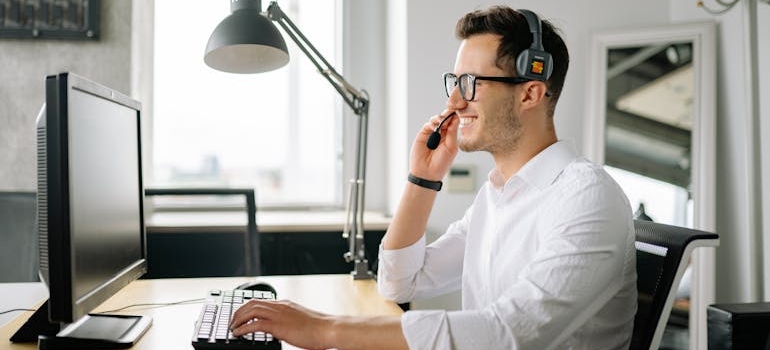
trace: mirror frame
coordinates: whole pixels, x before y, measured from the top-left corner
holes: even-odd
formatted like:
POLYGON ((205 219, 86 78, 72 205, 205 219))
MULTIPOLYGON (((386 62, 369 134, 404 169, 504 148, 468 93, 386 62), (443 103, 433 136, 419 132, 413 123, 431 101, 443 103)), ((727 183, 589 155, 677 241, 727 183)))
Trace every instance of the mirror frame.
MULTIPOLYGON (((592 37, 591 56, 587 94, 588 99, 584 144, 587 158, 604 165, 606 104, 607 49, 640 46, 670 42, 691 41, 693 46, 694 92, 693 109, 691 186, 690 191, 693 201, 693 228, 710 232, 716 232, 716 166, 716 22, 708 21, 665 25, 650 27, 608 30, 595 33, 592 37)), ((715 248, 701 248, 693 251, 692 261, 693 265, 689 321, 689 349, 707 349, 707 306, 715 302, 715 248)))

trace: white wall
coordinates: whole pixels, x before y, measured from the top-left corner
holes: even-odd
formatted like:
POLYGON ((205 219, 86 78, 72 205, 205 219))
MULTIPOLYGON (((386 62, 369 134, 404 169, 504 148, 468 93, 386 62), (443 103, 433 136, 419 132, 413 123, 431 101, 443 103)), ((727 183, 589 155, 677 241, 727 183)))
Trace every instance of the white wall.
MULTIPOLYGON (((386 91, 386 73, 385 40, 386 16, 384 15, 387 2, 376 0, 342 0, 345 12, 343 16, 346 26, 342 32, 344 46, 348 49, 343 58, 344 63, 340 70, 350 84, 359 89, 366 90, 370 96, 370 106, 368 120, 368 139, 365 187, 366 202, 365 210, 385 211, 386 188, 383 184, 387 183, 386 158, 388 153, 386 125, 388 121, 386 91)), ((344 142, 345 152, 345 174, 354 174, 355 151, 357 142, 355 138, 358 118, 348 107, 344 105, 345 138, 344 142)))
POLYGON ((130 94, 131 72, 131 4, 123 1, 102 1, 101 6, 101 34, 99 39, 94 41, 60 40, 0 39, 0 190, 36 190, 36 143, 35 120, 44 100, 44 86, 45 76, 67 71, 73 72, 130 94))
MULTIPOLYGON (((760 149, 761 169, 761 178, 763 182, 760 193, 763 205, 759 209, 762 219, 760 233, 763 239, 760 248, 763 252, 770 252, 770 184, 767 180, 770 176, 770 162, 767 157, 770 153, 770 141, 766 140, 770 133, 770 101, 766 98, 760 98, 760 128, 760 133, 762 141, 760 149)), ((770 6, 760 6, 758 10, 758 43, 762 43, 758 46, 758 62, 770 62, 770 26, 770 6)), ((760 77, 759 88, 759 96, 767 96, 770 92, 770 68, 766 65, 760 65, 758 73, 760 77)), ((770 300, 770 256, 764 256, 762 266, 764 281, 763 285, 764 291, 762 300, 770 300)))

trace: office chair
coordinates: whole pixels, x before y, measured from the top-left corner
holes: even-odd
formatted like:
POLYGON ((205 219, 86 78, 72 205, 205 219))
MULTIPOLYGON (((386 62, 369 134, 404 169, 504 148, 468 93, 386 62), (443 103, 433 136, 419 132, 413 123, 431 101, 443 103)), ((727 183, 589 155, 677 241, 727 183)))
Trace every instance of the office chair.
POLYGON ((636 238, 637 266, 638 309, 635 316, 633 333, 630 350, 658 349, 665 328, 671 311, 678 285, 689 262, 692 250, 698 247, 717 247, 720 241, 717 234, 687 228, 668 225, 641 220, 634 220, 636 238))
POLYGON ((37 273, 39 268, 38 264, 38 237, 35 224, 36 220, 36 192, 0 192, 0 243, 0 282, 31 282, 39 280, 37 273))
POLYGON ((254 276, 261 275, 260 246, 256 221, 256 202, 254 189, 217 188, 155 188, 145 190, 145 196, 244 196, 247 221, 246 230, 238 229, 243 238, 224 232, 233 230, 220 227, 215 223, 198 227, 192 226, 182 227, 155 227, 150 224, 147 225, 147 238, 148 272, 143 278, 203 277, 254 276))

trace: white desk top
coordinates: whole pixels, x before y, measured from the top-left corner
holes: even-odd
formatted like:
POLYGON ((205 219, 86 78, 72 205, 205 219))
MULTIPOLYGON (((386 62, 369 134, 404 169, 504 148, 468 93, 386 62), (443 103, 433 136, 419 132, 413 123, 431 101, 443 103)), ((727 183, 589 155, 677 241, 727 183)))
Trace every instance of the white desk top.
MULTIPOLYGON (((42 282, 26 282, 22 283, 0 283, 0 311, 4 311, 14 309, 26 309, 35 308, 43 300, 47 299, 48 295, 48 290, 42 282)), ((4 314, 0 314, 0 327, 19 316, 23 312, 19 311, 15 311, 4 314)))

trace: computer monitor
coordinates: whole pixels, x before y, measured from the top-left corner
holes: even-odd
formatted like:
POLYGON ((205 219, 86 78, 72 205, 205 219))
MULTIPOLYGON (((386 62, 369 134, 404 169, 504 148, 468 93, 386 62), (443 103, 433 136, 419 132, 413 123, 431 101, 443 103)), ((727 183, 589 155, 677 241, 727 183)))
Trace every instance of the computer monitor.
POLYGON ((38 223, 40 276, 49 289, 49 299, 17 334, 28 325, 26 336, 49 348, 56 348, 59 343, 69 348, 130 347, 146 330, 152 321, 147 317, 89 313, 121 289, 147 272, 146 237, 143 212, 144 192, 142 178, 140 103, 120 92, 71 73, 63 73, 45 77, 45 103, 37 119, 38 189, 38 223), (38 319, 45 316, 49 325, 38 319))

